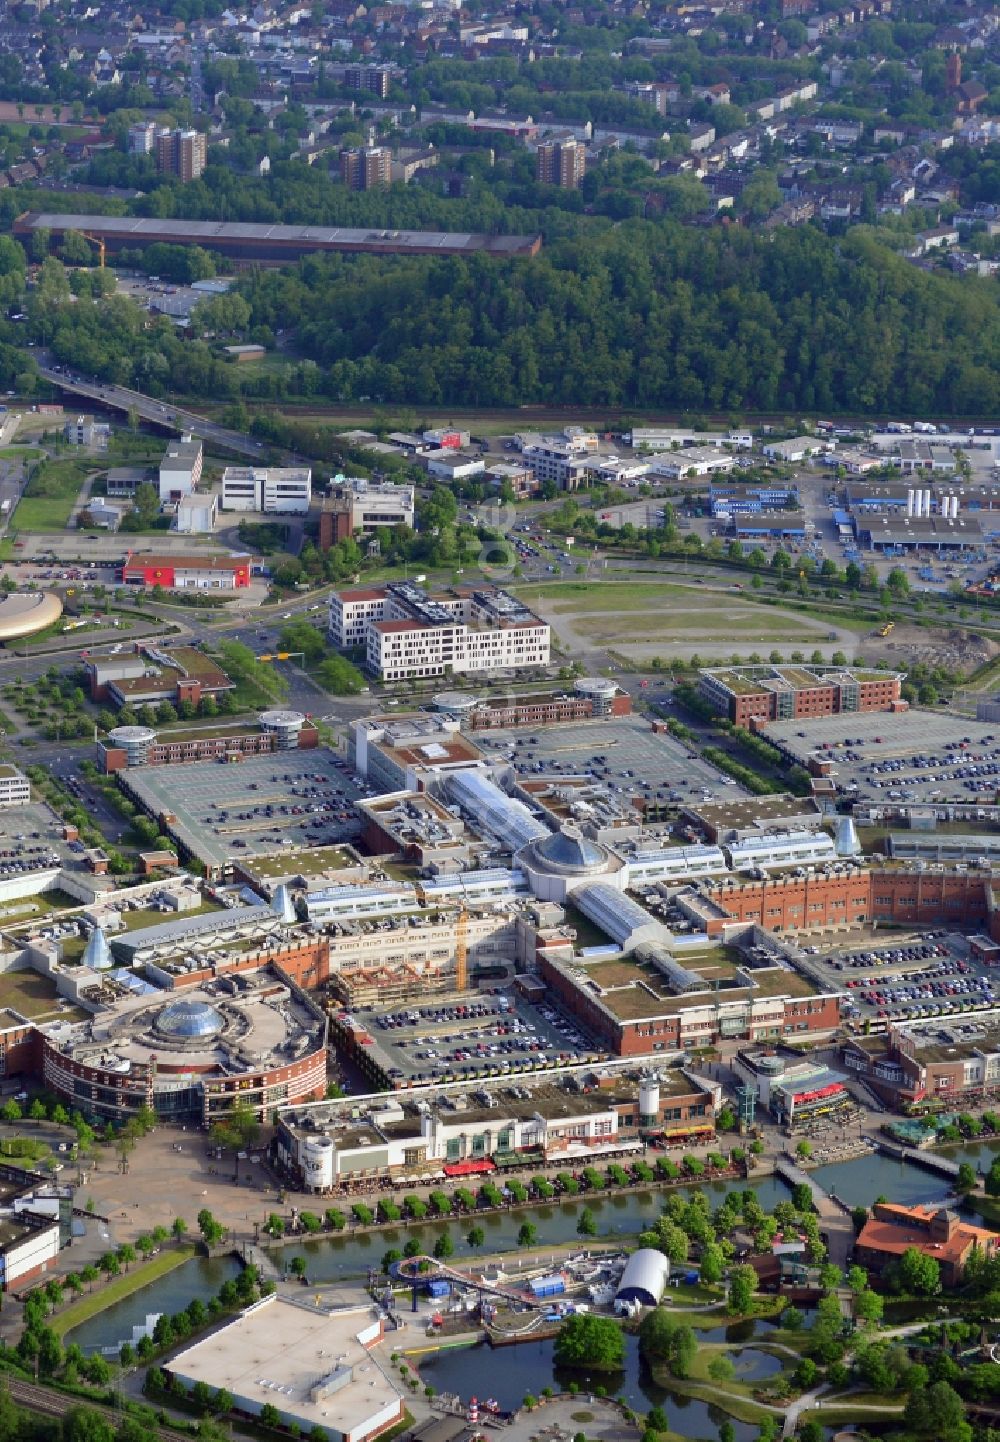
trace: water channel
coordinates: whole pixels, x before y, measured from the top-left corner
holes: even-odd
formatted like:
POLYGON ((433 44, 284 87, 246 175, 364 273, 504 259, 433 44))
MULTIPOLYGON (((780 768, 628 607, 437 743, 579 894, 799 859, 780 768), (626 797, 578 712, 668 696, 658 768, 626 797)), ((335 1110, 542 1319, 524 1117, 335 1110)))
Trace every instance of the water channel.
MULTIPOLYGON (((517 1251, 517 1233, 525 1221, 536 1226, 538 1247, 577 1242, 577 1219, 585 1206, 595 1214, 598 1239, 634 1236, 659 1215, 665 1191, 640 1189, 619 1195, 586 1197, 475 1217, 487 1236, 477 1255, 517 1251)), ((196 1297, 207 1300, 239 1269, 235 1259, 194 1258, 72 1330, 66 1338, 88 1351, 120 1345, 152 1313, 176 1312, 196 1297)), ((466 1238, 473 1219, 425 1222, 415 1227, 387 1227, 371 1233, 326 1236, 273 1250, 274 1259, 282 1266, 301 1254, 311 1283, 328 1283, 363 1278, 389 1248, 401 1248, 414 1235, 428 1253, 443 1232, 451 1237, 456 1262, 472 1254, 466 1238)), ((819 1182, 851 1205, 869 1204, 880 1194, 907 1204, 942 1201, 950 1192, 947 1179, 923 1168, 872 1154, 856 1160, 820 1167, 813 1173, 819 1182)), ((500 1404, 565 1380, 552 1376, 551 1342, 533 1342, 492 1352, 489 1364, 490 1387, 500 1404)), ((680 1397, 666 1397, 643 1369, 639 1356, 629 1351, 623 1380, 607 1390, 622 1393, 638 1406, 664 1405, 676 1430, 690 1436, 715 1436, 720 1419, 706 1403, 680 1397)), ((464 1394, 482 1391, 482 1384, 465 1386, 477 1368, 482 1378, 482 1351, 471 1348, 433 1354, 421 1362, 430 1382, 464 1394)), ((752 1186, 765 1210, 789 1195, 786 1186, 776 1177, 764 1177, 754 1182, 703 1183, 697 1190, 706 1192, 714 1208, 729 1192, 752 1186)), ((987 1169, 1000 1150, 1000 1141, 953 1147, 947 1155, 987 1169)), ((701 1334, 705 1340, 749 1341, 770 1331, 770 1324, 758 1322, 751 1332, 736 1338, 728 1327, 701 1334)), ((773 1362, 766 1353, 746 1349, 747 1367, 773 1362)), ((735 1422, 738 1442, 756 1432, 735 1422)))

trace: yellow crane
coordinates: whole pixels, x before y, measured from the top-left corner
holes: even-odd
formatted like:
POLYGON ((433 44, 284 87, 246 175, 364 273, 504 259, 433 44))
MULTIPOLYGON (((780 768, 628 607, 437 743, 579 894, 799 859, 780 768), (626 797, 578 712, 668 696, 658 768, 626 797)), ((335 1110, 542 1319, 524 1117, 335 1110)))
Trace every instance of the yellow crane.
POLYGON ((99 268, 103 270, 105 268, 106 254, 106 244, 103 237, 84 231, 80 232, 85 239, 98 246, 99 254, 99 268))

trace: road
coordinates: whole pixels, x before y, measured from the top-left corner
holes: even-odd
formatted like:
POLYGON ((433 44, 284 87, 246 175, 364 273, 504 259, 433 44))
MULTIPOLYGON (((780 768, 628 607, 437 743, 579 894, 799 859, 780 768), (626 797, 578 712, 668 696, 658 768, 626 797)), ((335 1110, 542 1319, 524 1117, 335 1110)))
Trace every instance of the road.
POLYGON ((39 373, 46 380, 61 390, 85 397, 98 403, 127 413, 134 410, 143 420, 156 425, 193 434, 216 447, 259 461, 265 448, 263 443, 170 403, 163 403, 140 392, 121 386, 102 384, 55 370, 39 362, 39 373))

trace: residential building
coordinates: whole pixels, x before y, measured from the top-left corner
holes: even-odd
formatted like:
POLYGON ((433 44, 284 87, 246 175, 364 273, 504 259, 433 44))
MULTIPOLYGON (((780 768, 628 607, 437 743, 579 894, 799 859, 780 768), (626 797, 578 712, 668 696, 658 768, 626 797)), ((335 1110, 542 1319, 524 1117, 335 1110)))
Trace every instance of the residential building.
POLYGON ((350 65, 344 67, 343 82, 346 87, 353 90, 371 93, 382 99, 387 98, 391 81, 392 72, 389 67, 373 65, 350 65))
POLYGON ((156 141, 157 127, 153 121, 134 124, 129 127, 127 133, 127 146, 129 154, 149 154, 153 152, 156 141))
POLYGON ((189 495, 197 486, 203 470, 203 445, 201 440, 186 434, 169 443, 159 466, 158 488, 161 502, 178 500, 183 496, 189 495))
POLYGON ((342 182, 352 190, 363 191, 391 184, 392 153, 387 147, 360 147, 342 150, 340 154, 340 175, 342 182))
POLYGON ((31 800, 30 783, 24 774, 14 765, 4 762, 0 767, 0 809, 23 806, 29 804, 31 800))
POLYGON ((386 586, 333 594, 330 603, 330 636, 335 645, 348 648, 364 644, 369 672, 387 681, 445 674, 547 665, 550 652, 550 628, 514 597, 497 588, 458 588, 433 595, 411 582, 393 582, 386 586))
POLYGON ((311 499, 311 469, 304 467, 275 467, 229 466, 224 471, 222 481, 222 510, 254 512, 265 514, 304 514, 308 512, 311 499))
POLYGON ((190 129, 160 129, 155 136, 155 148, 157 167, 160 173, 174 175, 184 182, 199 178, 204 172, 207 161, 207 137, 203 133, 190 129))
POLYGON ((539 144, 536 156, 536 178, 539 183, 553 185, 566 189, 577 189, 586 171, 586 150, 584 144, 573 137, 569 136, 558 140, 547 141, 539 144))
POLYGON ((487 466, 485 474, 487 480, 499 491, 508 485, 516 498, 522 498, 536 493, 539 488, 539 483, 532 468, 522 463, 507 461, 499 461, 487 466))
POLYGON ((110 423, 97 421, 92 417, 80 415, 73 421, 66 424, 64 428, 65 439, 71 445, 78 446, 93 450, 107 450, 111 432, 110 423))
POLYGON ((900 702, 903 673, 829 667, 807 667, 800 665, 753 665, 700 671, 699 693, 736 725, 743 726, 775 720, 819 717, 840 713, 888 710, 900 702))
POLYGON ((166 589, 192 589, 233 590, 250 586, 251 563, 249 556, 213 555, 209 553, 189 556, 161 555, 145 552, 138 554, 128 551, 122 566, 122 582, 127 585, 154 587, 158 585, 166 589))
POLYGON ((213 532, 218 522, 219 502, 217 494, 198 494, 194 493, 183 497, 178 501, 175 523, 177 532, 188 534, 207 534, 213 532))

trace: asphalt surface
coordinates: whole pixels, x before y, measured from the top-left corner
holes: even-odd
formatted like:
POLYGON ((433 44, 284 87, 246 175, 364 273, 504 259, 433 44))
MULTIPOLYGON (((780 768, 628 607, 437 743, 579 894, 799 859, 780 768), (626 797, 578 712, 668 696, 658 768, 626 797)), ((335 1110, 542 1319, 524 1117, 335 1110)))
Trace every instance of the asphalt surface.
POLYGON ((260 460, 265 449, 264 444, 170 403, 163 403, 138 391, 115 385, 105 385, 58 371, 40 363, 39 372, 42 377, 61 390, 90 399, 104 406, 128 413, 133 410, 145 421, 172 431, 177 430, 196 435, 215 446, 255 460, 260 460))

